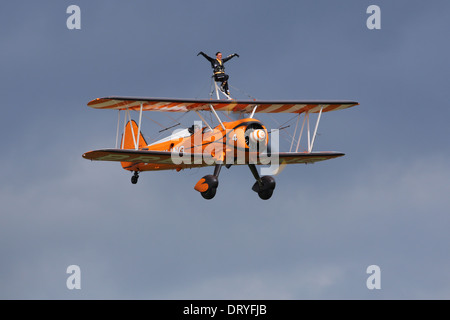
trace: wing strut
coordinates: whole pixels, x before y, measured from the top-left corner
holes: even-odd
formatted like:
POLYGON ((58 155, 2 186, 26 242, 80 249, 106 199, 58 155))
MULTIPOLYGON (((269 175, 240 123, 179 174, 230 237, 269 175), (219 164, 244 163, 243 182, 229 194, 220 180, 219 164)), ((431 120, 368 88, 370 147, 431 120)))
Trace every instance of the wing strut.
POLYGON ((255 107, 254 107, 252 112, 249 118, 253 118, 255 112, 258 106, 256 104, 255 107))
POLYGON ((142 103, 141 101, 140 106, 139 120, 138 129, 137 138, 135 142, 135 149, 138 150, 139 142, 139 135, 141 131, 141 123, 142 117, 143 105, 143 101, 142 103))
MULTIPOLYGON (((217 100, 220 100, 219 92, 221 92, 228 100, 232 100, 232 98, 224 92, 220 90, 219 89, 216 81, 215 80, 213 75, 213 81, 215 86, 215 90, 214 88, 216 94, 217 100)), ((212 97, 212 93, 211 91, 211 95, 212 97)))
POLYGON ((311 152, 313 147, 317 132, 318 127, 322 112, 323 108, 323 106, 322 106, 319 113, 316 123, 315 129, 312 140, 311 144, 309 148, 309 152, 311 152))
MULTIPOLYGON (((294 131, 293 137, 292 138, 291 145, 289 151, 290 152, 291 152, 293 145, 293 144, 295 137, 298 125, 298 124, 300 117, 300 112, 297 117, 296 125, 294 131)), ((297 148, 298 150, 298 147, 297 148)))
MULTIPOLYGON (((141 131, 141 124, 143 107, 143 103, 141 101, 140 106, 139 118, 137 131, 136 135, 134 131, 132 124, 131 126, 131 130, 133 139, 134 147, 135 145, 135 150, 138 150, 139 146, 139 135, 141 131)), ((128 116, 130 121, 131 121, 131 116, 129 110, 127 109, 128 116)), ((125 124, 126 122, 126 117, 125 119, 125 124)), ((124 135, 125 133, 125 128, 124 130, 124 135)))
POLYGON ((121 149, 124 149, 124 145, 126 130, 125 131, 126 127, 127 115, 128 109, 123 113, 125 113, 124 120, 123 130, 123 134, 121 146, 121 149))
POLYGON ((216 112, 212 105, 213 104, 210 104, 210 108, 213 113, 219 122, 224 131, 226 131, 226 129, 224 125, 216 112))
MULTIPOLYGON (((124 121, 123 134, 122 138, 121 149, 124 149, 124 145, 126 133, 126 128, 127 120, 131 121, 130 109, 129 111, 128 107, 125 112, 124 121)), ((139 137, 139 135, 136 140, 136 138, 133 127, 131 124, 131 130, 133 142, 136 150, 138 149, 139 137)), ((140 128, 138 128, 138 133, 140 132, 140 128)), ((117 141, 116 139, 116 143, 117 145, 117 141)), ((141 111, 142 113, 142 108, 141 111)))
POLYGON ((120 108, 118 111, 117 129, 116 132, 116 142, 115 147, 117 150, 118 146, 118 140, 119 134, 120 118, 120 108))
MULTIPOLYGON (((300 128, 299 138, 298 138, 295 152, 297 153, 298 151, 303 132, 305 123, 306 121, 307 129, 307 139, 308 147, 307 152, 311 154, 313 147, 317 133, 317 131, 321 116, 323 108, 323 106, 321 106, 316 122, 314 132, 311 140, 310 129, 310 113, 308 110, 305 114, 302 125, 301 130, 300 128)), ((297 123, 295 128, 294 133, 293 139, 291 143, 291 147, 290 151, 291 153, 292 146, 294 141, 298 123, 299 121, 300 115, 299 113, 299 118, 297 119, 297 123)))

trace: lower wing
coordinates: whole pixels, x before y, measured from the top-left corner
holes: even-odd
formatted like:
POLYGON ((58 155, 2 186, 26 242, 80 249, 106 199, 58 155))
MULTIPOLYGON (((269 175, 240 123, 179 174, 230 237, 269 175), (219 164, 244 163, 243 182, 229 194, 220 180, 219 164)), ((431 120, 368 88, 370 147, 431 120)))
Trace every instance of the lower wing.
MULTIPOLYGON (((214 159, 210 157, 206 157, 202 154, 182 153, 176 152, 145 150, 119 149, 102 149, 100 150, 90 151, 83 154, 83 158, 98 161, 106 161, 127 162, 136 164, 155 165, 157 169, 162 170, 191 168, 215 165, 214 159)), ((331 152, 289 153, 273 153, 269 155, 259 154, 255 154, 248 156, 242 161, 235 159, 231 164, 240 165, 252 163, 260 165, 264 165, 283 164, 281 165, 304 163, 312 163, 344 156, 344 153, 335 152, 331 152)), ((225 163, 228 164, 227 160, 225 163)))

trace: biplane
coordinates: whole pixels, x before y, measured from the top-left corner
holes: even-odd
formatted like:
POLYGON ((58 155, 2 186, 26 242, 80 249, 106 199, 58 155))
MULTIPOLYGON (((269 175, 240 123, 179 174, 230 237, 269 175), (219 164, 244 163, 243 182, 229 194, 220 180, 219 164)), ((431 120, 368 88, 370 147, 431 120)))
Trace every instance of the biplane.
POLYGON ((174 170, 179 171, 184 169, 211 166, 215 167, 213 173, 202 177, 193 187, 206 199, 211 199, 215 196, 219 182, 218 178, 223 166, 229 168, 234 165, 247 165, 255 180, 252 189, 264 200, 271 198, 276 185, 273 175, 260 175, 256 165, 269 165, 277 169, 289 164, 312 163, 344 156, 344 153, 332 151, 312 152, 313 147, 321 115, 326 112, 335 111, 358 105, 357 101, 268 101, 234 100, 220 90, 215 82, 216 99, 179 99, 114 96, 94 99, 86 105, 96 109, 118 110, 116 147, 85 152, 82 158, 98 161, 119 161, 124 169, 132 172, 131 183, 137 184, 140 172, 162 170, 174 170), (141 131, 143 113, 147 111, 177 113, 195 112, 201 121, 190 127, 175 130, 170 136, 148 144, 141 131), (278 145, 273 143, 274 130, 268 130, 263 123, 254 117, 260 113, 289 113, 298 114, 293 138, 289 152, 279 152, 278 145), (307 136, 307 150, 299 152, 299 145, 306 124, 307 136), (239 115, 239 119, 225 122, 219 117, 220 112, 239 115), (201 111, 206 111, 217 120, 218 125, 214 127, 202 116, 201 111), (119 145, 120 111, 125 111, 121 140, 119 145), (310 114, 316 114, 316 122, 314 130, 311 136, 310 114), (139 115, 138 121, 131 119, 130 111, 137 111, 139 115), (303 115, 303 123, 298 131, 300 115, 303 115), (294 139, 299 131, 296 147, 294 152, 294 139), (226 99, 220 99, 219 92, 224 95, 226 99))

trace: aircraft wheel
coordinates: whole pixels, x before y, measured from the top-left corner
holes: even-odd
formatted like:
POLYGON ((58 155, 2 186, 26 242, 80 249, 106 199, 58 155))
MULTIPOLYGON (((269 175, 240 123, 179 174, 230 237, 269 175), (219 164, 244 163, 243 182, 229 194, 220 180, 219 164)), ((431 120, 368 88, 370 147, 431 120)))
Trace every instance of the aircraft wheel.
POLYGON ((136 184, 138 181, 139 176, 137 172, 134 172, 134 174, 131 178, 131 182, 132 184, 136 184))
POLYGON ((211 188, 213 187, 209 188, 206 192, 202 192, 201 194, 204 199, 208 199, 209 200, 213 198, 214 198, 214 197, 216 193, 217 188, 211 188))
POLYGON ((252 188, 253 191, 257 192, 259 197, 264 200, 269 200, 272 195, 276 185, 275 179, 273 177, 269 176, 263 176, 262 178, 261 176, 262 186, 260 186, 258 182, 255 183, 252 188))
POLYGON ((206 176, 205 176, 196 184, 195 189, 200 192, 203 198, 207 199, 211 199, 215 196, 218 185, 218 180, 216 176, 212 175, 208 175, 206 176))
POLYGON ((270 190, 266 190, 258 192, 258 196, 263 200, 267 200, 270 199, 273 193, 273 189, 268 189, 270 190))

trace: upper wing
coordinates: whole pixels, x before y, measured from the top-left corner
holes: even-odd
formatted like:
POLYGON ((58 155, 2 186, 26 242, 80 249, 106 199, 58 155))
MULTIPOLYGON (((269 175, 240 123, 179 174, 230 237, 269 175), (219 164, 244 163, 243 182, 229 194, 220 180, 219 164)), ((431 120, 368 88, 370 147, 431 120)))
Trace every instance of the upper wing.
POLYGON ((212 105, 216 111, 224 111, 236 113, 251 113, 256 105, 256 113, 301 113, 305 112, 318 113, 322 108, 322 112, 326 112, 343 109, 358 105, 360 103, 353 101, 249 101, 227 100, 199 100, 156 98, 135 97, 106 97, 93 100, 88 103, 89 107, 100 109, 133 110, 140 110, 142 104, 143 111, 155 111, 180 112, 210 110, 210 105, 212 105))

